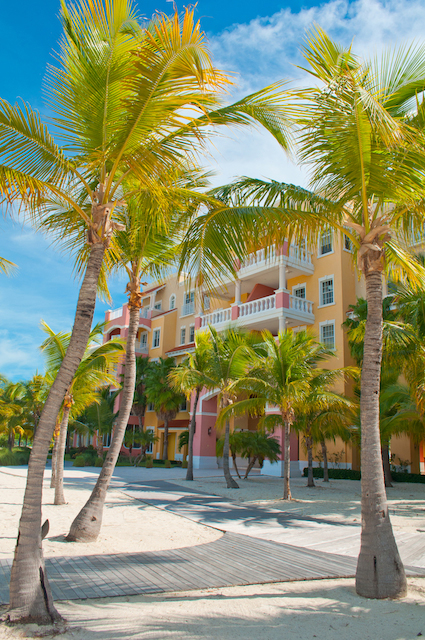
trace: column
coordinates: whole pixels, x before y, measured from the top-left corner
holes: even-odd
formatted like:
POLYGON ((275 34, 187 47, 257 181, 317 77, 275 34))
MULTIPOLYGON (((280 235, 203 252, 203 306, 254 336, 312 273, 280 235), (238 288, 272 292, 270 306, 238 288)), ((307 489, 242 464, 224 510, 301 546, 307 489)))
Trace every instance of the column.
POLYGON ((282 262, 279 266, 279 290, 286 290, 286 283, 287 285, 286 278, 286 264, 282 262))
POLYGON ((232 307, 231 316, 232 321, 236 320, 239 316, 239 306, 241 303, 241 281, 236 279, 235 284, 235 302, 230 306, 232 307))

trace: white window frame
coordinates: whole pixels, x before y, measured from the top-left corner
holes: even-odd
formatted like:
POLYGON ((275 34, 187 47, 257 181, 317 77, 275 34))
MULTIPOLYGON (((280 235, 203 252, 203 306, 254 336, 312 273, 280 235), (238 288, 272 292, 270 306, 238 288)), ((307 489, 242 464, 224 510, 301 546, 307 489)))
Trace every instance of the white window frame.
MULTIPOLYGON (((149 447, 148 448, 145 453, 147 454, 145 455, 152 455, 153 453, 153 447, 154 443, 150 443, 149 447)), ((151 427, 147 426, 145 429, 146 431, 149 430, 155 433, 155 427, 151 427)))
POLYGON ((146 411, 149 412, 153 412, 155 411, 154 407, 154 403, 150 402, 148 403, 147 404, 146 411))
POLYGON ((335 279, 334 274, 332 274, 323 277, 319 279, 319 304, 317 308, 321 308, 328 307, 332 306, 336 304, 335 299, 335 279), (332 280, 333 284, 333 302, 324 304, 322 302, 322 282, 328 280, 332 280))
POLYGON ((343 250, 350 253, 353 253, 353 243, 351 239, 344 231, 343 236, 343 250), (346 245, 346 241, 347 239, 350 245, 350 248, 347 248, 346 245))
POLYGON ((153 307, 156 311, 157 310, 161 311, 162 309, 162 301, 158 301, 157 303, 156 301, 153 307))
POLYGON ((152 339, 152 349, 160 348, 161 342, 161 328, 155 328, 154 330, 153 328, 152 339), (157 334, 159 336, 158 341, 158 345, 155 346, 155 338, 157 334))
MULTIPOLYGON (((295 298, 296 294, 296 290, 304 288, 306 294, 306 283, 299 283, 301 284, 293 285, 292 288, 292 294, 295 298)), ((306 295, 305 298, 303 299, 307 299, 307 296, 306 295)))
POLYGON ((148 333, 145 331, 143 331, 140 336, 140 345, 143 346, 148 346, 148 333), (142 339, 145 338, 145 340, 142 339))
POLYGON ((190 324, 189 327, 189 343, 193 343, 195 339, 195 324, 190 324), (191 335, 193 329, 193 339, 191 339, 191 335))
POLYGON ((336 343, 335 324, 335 320, 325 320, 327 321, 320 322, 319 325, 319 341, 324 344, 325 344, 322 340, 322 329, 323 327, 332 325, 334 329, 334 346, 330 349, 336 350, 336 343))
POLYGON ((171 294, 170 298, 169 299, 169 310, 175 309, 176 307, 176 301, 177 299, 176 294, 171 294))
POLYGON ((325 253, 321 253, 322 237, 325 232, 327 233, 328 231, 324 231, 319 234, 318 241, 318 245, 317 258, 320 258, 328 256, 333 254, 334 252, 334 235, 333 231, 329 228, 329 233, 331 234, 331 247, 332 247, 331 251, 325 253))
POLYGON ((180 329, 180 345, 185 345, 186 343, 186 326, 181 326, 180 329), (181 339, 184 338, 184 340, 181 339), (184 332, 184 336, 183 334, 184 332))

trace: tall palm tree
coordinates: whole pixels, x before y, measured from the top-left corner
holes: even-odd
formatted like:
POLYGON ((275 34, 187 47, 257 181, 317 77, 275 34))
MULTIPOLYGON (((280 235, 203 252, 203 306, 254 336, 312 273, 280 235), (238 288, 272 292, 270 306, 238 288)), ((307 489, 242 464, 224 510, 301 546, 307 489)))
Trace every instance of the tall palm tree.
POLYGON ((106 272, 117 251, 113 234, 119 227, 114 216, 125 207, 123 198, 149 191, 163 201, 163 194, 154 190, 157 176, 195 156, 215 125, 261 123, 285 147, 285 104, 280 85, 259 92, 226 107, 221 102, 229 80, 213 66, 200 27, 193 19, 193 10, 187 10, 182 18, 159 15, 151 24, 141 26, 130 0, 108 0, 84 2, 80 0, 77 5, 61 3, 62 36, 57 67, 50 67, 46 87, 55 128, 64 144, 60 147, 36 111, 0 100, 0 198, 10 205, 23 203, 39 228, 56 235, 57 240, 76 253, 77 270, 84 272, 69 348, 45 404, 32 450, 22 514, 11 576, 9 620, 30 619, 41 621, 58 620, 60 616, 54 607, 45 571, 41 543, 41 497, 43 474, 49 446, 61 404, 85 350, 90 332, 98 286, 106 287, 106 272))
POLYGON ((333 41, 318 26, 307 38, 303 51, 314 86, 297 94, 298 156, 300 162, 310 168, 312 191, 308 192, 290 185, 246 178, 215 191, 224 204, 199 217, 192 226, 182 255, 182 269, 191 269, 204 282, 211 265, 228 274, 235 274, 235 257, 241 259, 255 242, 267 243, 306 236, 311 241, 327 226, 346 234, 351 239, 356 265, 365 279, 368 310, 365 334, 365 355, 362 370, 361 417, 362 425, 362 539, 356 575, 356 589, 361 596, 379 598, 401 596, 406 592, 406 579, 389 518, 383 474, 380 469, 379 404, 379 385, 382 350, 382 274, 385 270, 393 279, 408 275, 412 284, 423 283, 424 271, 409 255, 405 244, 416 240, 423 230, 425 157, 423 141, 424 105, 416 98, 425 90, 425 45, 413 45, 385 51, 382 57, 364 61, 333 41), (223 237, 231 251, 231 256, 226 254, 223 237))
POLYGON ((186 481, 193 481, 193 441, 196 425, 196 417, 198 404, 201 392, 203 388, 207 389, 209 385, 213 384, 208 376, 208 372, 210 353, 210 343, 208 338, 208 334, 198 334, 195 335, 195 349, 193 353, 189 353, 187 359, 179 365, 171 370, 169 377, 171 383, 179 392, 184 393, 189 401, 193 393, 195 394, 191 411, 192 413, 189 426, 188 439, 188 463, 186 477, 186 481))
POLYGON ((169 422, 175 418, 185 397, 182 393, 177 391, 170 383, 169 377, 172 370, 175 366, 174 358, 169 357, 165 359, 161 357, 157 362, 152 362, 145 382, 145 389, 147 401, 153 404, 154 409, 157 414, 158 418, 164 422, 164 434, 162 458, 168 460, 168 446, 169 422))
MULTIPOLYGON (((103 324, 98 323, 90 333, 89 344, 70 385, 65 395, 61 415, 56 455, 55 482, 54 486, 55 490, 54 505, 65 504, 63 485, 64 458, 69 420, 78 416, 94 402, 99 400, 98 390, 103 385, 111 384, 115 382, 114 376, 109 372, 121 359, 124 351, 123 344, 113 339, 101 345, 103 333, 103 324)), ((48 337, 41 345, 41 349, 45 355, 47 368, 52 378, 56 377, 69 345, 71 334, 62 332, 56 333, 42 320, 41 325, 48 337)))
POLYGON ((11 451, 15 443, 16 435, 20 435, 24 433, 23 425, 25 421, 23 414, 24 410, 22 399, 25 392, 23 384, 19 382, 15 383, 2 378, 0 385, 0 432, 7 436, 9 450, 11 451))
POLYGON ((301 409, 308 397, 318 363, 332 356, 333 352, 315 340, 313 336, 305 332, 294 333, 291 331, 281 332, 277 339, 268 331, 262 331, 262 349, 249 372, 239 380, 236 389, 252 396, 236 402, 222 413, 240 415, 248 412, 262 416, 260 424, 270 431, 274 431, 278 427, 284 427, 282 448, 284 452, 284 500, 291 500, 290 481, 290 432, 297 410, 301 409), (265 415, 267 403, 277 408, 278 413, 265 415))

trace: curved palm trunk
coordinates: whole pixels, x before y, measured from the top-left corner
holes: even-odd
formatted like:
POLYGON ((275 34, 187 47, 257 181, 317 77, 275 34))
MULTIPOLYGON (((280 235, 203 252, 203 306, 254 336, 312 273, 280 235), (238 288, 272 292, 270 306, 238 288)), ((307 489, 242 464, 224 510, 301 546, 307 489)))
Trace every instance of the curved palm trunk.
POLYGON ((259 456, 253 456, 248 465, 246 471, 244 478, 246 480, 250 472, 254 466, 257 461, 258 457, 259 456))
POLYGON ((241 479, 241 478, 237 465, 237 453, 234 451, 231 452, 231 453, 233 464, 233 466, 239 479, 241 479))
POLYGON ((54 505, 61 505, 66 504, 63 488, 64 458, 67 434, 69 417, 71 406, 70 402, 69 404, 64 406, 63 415, 60 427, 60 432, 58 442, 57 452, 56 475, 54 505))
POLYGON ((390 463, 389 450, 389 443, 387 442, 382 445, 382 458, 384 475, 385 487, 392 487, 392 480, 390 463))
POLYGON ((231 475, 229 465, 229 450, 230 428, 230 424, 229 420, 226 420, 225 427, 225 436, 223 448, 223 470, 227 485, 227 488, 239 488, 239 486, 236 482, 231 475))
POLYGON ((186 476, 186 481, 193 481, 193 440, 195 432, 196 422, 196 414, 201 390, 200 386, 196 388, 196 393, 194 402, 192 415, 189 427, 188 450, 188 464, 186 476))
POLYGON ((361 545, 356 574, 356 590, 359 595, 372 598, 402 597, 407 591, 406 577, 394 537, 388 511, 382 464, 379 419, 380 372, 382 355, 382 278, 379 270, 366 273, 366 287, 368 310, 365 332, 361 387, 361 450, 362 522, 361 545))
POLYGON ((307 436, 306 435, 305 441, 307 450, 308 464, 308 481, 307 486, 310 487, 315 487, 313 472, 313 458, 312 445, 312 441, 311 437, 307 436))
POLYGON ((8 439, 8 447, 9 451, 12 451, 14 445, 15 439, 15 435, 13 430, 11 429, 9 430, 8 439))
POLYGON ((284 441, 283 445, 284 453, 284 493, 283 500, 291 500, 292 497, 290 487, 290 432, 291 422, 285 418, 284 421, 284 441))
POLYGON ((103 509, 106 495, 121 448, 133 402, 136 372, 135 344, 139 322, 139 308, 132 306, 130 310, 129 327, 126 348, 124 378, 119 412, 110 447, 108 451, 96 484, 88 500, 74 520, 71 525, 67 540, 80 542, 85 541, 93 541, 97 539, 102 523, 103 509))
POLYGON ((169 434, 168 429, 168 418, 165 414, 164 419, 164 432, 163 453, 163 459, 166 460, 168 459, 168 438, 169 434))
POLYGON ((96 433, 96 444, 97 454, 99 458, 103 458, 103 453, 104 449, 103 442, 103 436, 100 431, 99 428, 96 433))
POLYGON ((10 591, 10 604, 7 616, 10 622, 29 621, 48 623, 60 619, 60 615, 54 607, 50 588, 45 571, 41 540, 41 510, 43 477, 49 448, 55 425, 65 394, 71 383, 86 348, 90 332, 96 300, 98 281, 106 246, 100 243, 92 245, 83 282, 80 290, 73 329, 68 349, 45 403, 38 425, 28 466, 27 482, 11 574, 10 591))
POLYGON ((329 482, 328 464, 327 451, 326 443, 323 439, 321 442, 322 455, 323 459, 324 471, 323 482, 329 482))

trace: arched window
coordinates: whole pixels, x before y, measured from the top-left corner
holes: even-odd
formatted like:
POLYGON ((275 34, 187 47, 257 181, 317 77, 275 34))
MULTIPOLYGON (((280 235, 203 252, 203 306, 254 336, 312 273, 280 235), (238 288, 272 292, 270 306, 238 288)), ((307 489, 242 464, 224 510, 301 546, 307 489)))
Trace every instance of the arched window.
POLYGON ((176 296, 177 295, 173 294, 170 296, 169 309, 171 310, 175 308, 176 304, 176 296))

